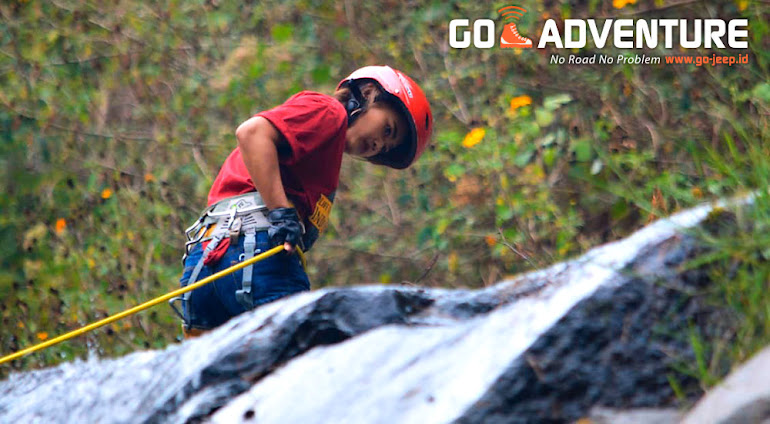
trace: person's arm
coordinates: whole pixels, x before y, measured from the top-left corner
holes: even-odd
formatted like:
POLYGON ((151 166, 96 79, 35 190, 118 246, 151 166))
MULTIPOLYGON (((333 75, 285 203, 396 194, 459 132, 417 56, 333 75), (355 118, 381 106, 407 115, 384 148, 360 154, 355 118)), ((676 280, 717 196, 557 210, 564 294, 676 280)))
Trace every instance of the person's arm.
MULTIPOLYGON (((280 174, 278 156, 278 147, 288 143, 278 130, 265 118, 257 116, 251 118, 240 124, 235 133, 244 163, 257 191, 259 192, 267 207, 272 211, 279 208, 293 208, 285 193, 280 174)), ((287 251, 293 251, 293 246, 288 241, 283 244, 287 251)))
POLYGON ((286 141, 274 126, 265 118, 257 116, 244 121, 237 129, 235 133, 244 163, 255 186, 270 210, 282 207, 288 208, 291 206, 283 188, 279 169, 278 154, 278 146, 286 141))

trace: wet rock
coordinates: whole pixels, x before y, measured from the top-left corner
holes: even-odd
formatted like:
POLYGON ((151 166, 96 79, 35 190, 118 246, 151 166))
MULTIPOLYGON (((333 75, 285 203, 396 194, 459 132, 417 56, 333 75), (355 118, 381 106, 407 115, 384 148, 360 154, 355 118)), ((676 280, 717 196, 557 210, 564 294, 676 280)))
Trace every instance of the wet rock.
POLYGON ((731 374, 715 388, 707 393, 686 416, 682 424, 715 424, 766 423, 770 422, 770 347, 767 347, 731 374))
POLYGON ((294 357, 315 346, 336 343, 381 325, 390 324, 406 325, 409 317, 431 304, 432 300, 419 290, 371 289, 341 289, 332 291, 318 291, 293 297, 282 302, 271 304, 233 320, 210 334, 161 351, 140 352, 117 359, 84 362, 78 361, 50 369, 12 375, 0 385, 0 422, 71 422, 72 417, 82 417, 83 422, 159 422, 196 420, 206 416, 223 405, 232 397, 249 389, 253 383, 294 357))
MULTIPOLYGON (((588 422, 591 424, 672 424, 679 423, 683 414, 676 409, 668 408, 664 409, 644 408, 625 410, 618 410, 598 407, 592 409, 590 414, 584 422, 588 422)), ((581 423, 581 420, 576 423, 581 423)))
POLYGON ((678 269, 695 248, 693 240, 673 230, 687 221, 683 219, 677 223, 661 222, 623 241, 594 250, 577 260, 532 273, 476 293, 437 293, 435 304, 413 318, 427 325, 407 327, 385 326, 345 342, 311 350, 272 373, 211 417, 214 423, 247 422, 245 415, 259 423, 312 422, 316 416, 328 422, 407 423, 497 423, 562 422, 583 418, 594 405, 628 408, 669 406, 676 401, 666 376, 672 361, 664 352, 691 355, 688 341, 670 336, 687 328, 687 315, 702 313, 703 307, 675 288, 696 277, 678 269), (491 308, 487 314, 463 314, 470 299, 481 299, 491 308), (656 283, 662 278, 667 279, 668 287, 656 283), (296 404, 289 409, 274 406, 296 404))
POLYGON ((74 417, 86 422, 211 422, 470 423, 567 422, 586 417, 593 408, 633 409, 672 406, 677 402, 666 377, 674 357, 686 360, 693 356, 684 331, 691 323, 708 328, 715 313, 691 294, 692 288, 706 285, 698 271, 685 271, 681 265, 698 249, 696 243, 682 231, 697 225, 711 212, 707 205, 659 221, 624 240, 593 249, 579 258, 530 273, 482 290, 453 290, 379 286, 321 290, 287 298, 236 318, 211 333, 161 351, 139 352, 119 359, 68 363, 52 369, 16 374, 0 384, 0 422, 69 422, 74 417))

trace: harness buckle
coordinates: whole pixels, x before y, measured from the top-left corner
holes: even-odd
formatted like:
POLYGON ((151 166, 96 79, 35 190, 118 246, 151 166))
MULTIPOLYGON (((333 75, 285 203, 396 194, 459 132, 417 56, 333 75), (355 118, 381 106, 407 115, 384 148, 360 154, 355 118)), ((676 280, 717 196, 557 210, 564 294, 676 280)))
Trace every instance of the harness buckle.
POLYGON ((231 243, 235 244, 241 231, 242 223, 242 219, 239 217, 237 217, 233 220, 232 220, 228 226, 228 233, 231 243))
POLYGON ((185 324, 186 325, 188 324, 183 314, 175 304, 175 302, 180 302, 180 303, 184 302, 184 298, 182 296, 178 296, 173 298, 168 301, 169 305, 174 312, 180 317, 185 324))

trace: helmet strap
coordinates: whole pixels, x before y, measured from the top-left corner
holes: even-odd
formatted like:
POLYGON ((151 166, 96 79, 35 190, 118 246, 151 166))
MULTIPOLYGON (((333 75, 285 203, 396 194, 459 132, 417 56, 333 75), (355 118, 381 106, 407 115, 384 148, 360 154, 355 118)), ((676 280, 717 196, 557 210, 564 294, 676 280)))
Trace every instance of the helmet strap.
POLYGON ((345 105, 348 116, 348 126, 351 126, 354 122, 361 114, 363 112, 362 101, 363 96, 358 86, 355 82, 351 82, 349 87, 351 94, 350 98, 345 105))

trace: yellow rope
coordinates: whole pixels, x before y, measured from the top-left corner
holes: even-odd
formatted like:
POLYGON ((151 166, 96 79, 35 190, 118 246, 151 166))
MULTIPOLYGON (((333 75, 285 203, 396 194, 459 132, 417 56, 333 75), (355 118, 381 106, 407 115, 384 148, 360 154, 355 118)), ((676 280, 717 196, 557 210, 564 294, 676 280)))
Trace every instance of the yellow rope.
MULTIPOLYGON (((271 249, 201 280, 185 287, 176 290, 129 309, 106 318, 44 342, 0 358, 0 364, 14 360, 28 354, 51 346, 67 340, 123 318, 136 313, 200 287, 224 276, 246 267, 252 264, 272 256, 278 253, 284 249, 282 244, 271 249)), ((303 252, 297 246, 297 250, 304 268, 305 262, 305 258, 303 252)))

